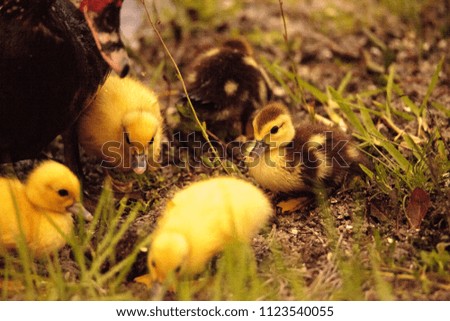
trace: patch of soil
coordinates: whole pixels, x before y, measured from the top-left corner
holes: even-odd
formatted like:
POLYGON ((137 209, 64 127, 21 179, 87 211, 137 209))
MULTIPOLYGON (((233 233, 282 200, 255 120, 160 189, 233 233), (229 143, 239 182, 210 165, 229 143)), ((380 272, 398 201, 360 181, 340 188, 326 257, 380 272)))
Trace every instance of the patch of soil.
MULTIPOLYGON (((389 64, 395 66, 397 82, 407 96, 420 104, 426 94, 434 69, 442 57, 447 59, 438 83, 430 99, 450 107, 449 38, 448 1, 429 1, 418 16, 420 27, 415 28, 386 10, 375 10, 377 14, 361 10, 361 3, 341 1, 323 1, 321 6, 312 1, 284 3, 289 43, 292 49, 288 54, 285 45, 279 5, 272 1, 243 1, 241 10, 211 28, 184 28, 175 20, 162 22, 158 25, 181 70, 201 51, 215 44, 218 40, 233 34, 245 35, 252 43, 257 56, 290 70, 292 61, 297 64, 300 77, 324 91, 327 85, 337 88, 347 73, 351 72, 352 76, 347 88, 349 95, 377 89, 385 83, 383 77, 389 64), (385 46, 383 51, 374 39, 381 41, 385 46), (341 27, 347 19, 352 28, 341 27)), ((278 245, 290 267, 301 269, 307 284, 322 295, 317 299, 331 299, 342 284, 332 256, 333 248, 338 245, 340 255, 350 261, 354 251, 355 241, 362 244, 359 254, 362 261, 370 267, 370 250, 378 241, 387 258, 381 268, 384 277, 392 288, 396 300, 450 300, 450 291, 439 285, 444 283, 436 273, 428 273, 432 286, 424 291, 421 281, 411 272, 421 270, 420 251, 432 251, 439 242, 449 242, 450 195, 443 193, 431 195, 431 206, 419 230, 411 230, 397 200, 387 195, 381 195, 373 182, 361 185, 358 193, 344 188, 329 197, 330 211, 334 219, 331 223, 333 239, 324 221, 323 208, 314 204, 289 213, 278 214, 265 234, 257 236, 253 242, 256 258, 260 263, 272 257, 267 238, 269 234, 278 245)), ((216 175, 217 171, 202 167, 191 169, 173 164, 162 169, 158 175, 165 179, 142 189, 136 196, 150 202, 149 210, 138 217, 117 247, 117 259, 124 258, 130 253, 136 241, 144 234, 150 233, 167 200, 179 189, 204 175, 216 175)), ((159 42, 149 24, 145 21, 136 29, 132 40, 134 61, 133 71, 145 81, 162 60, 167 62, 163 72, 165 81, 159 81, 154 90, 160 92, 166 116, 172 114, 176 96, 166 95, 171 91, 180 92, 180 86, 159 42)), ((104 174, 94 160, 83 157, 82 161, 86 175, 84 183, 87 207, 94 210, 103 185, 104 174)), ((146 273, 146 253, 142 252, 138 257, 124 285, 139 298, 149 298, 149 293, 144 287, 131 281, 134 277, 146 273)), ((450 144, 450 120, 441 113, 433 111, 428 120, 431 126, 439 127, 448 147, 450 144)), ((326 116, 321 103, 306 92, 305 101, 315 107, 317 113, 326 116)), ((58 140, 45 153, 51 157, 61 159, 61 144, 58 140)), ((15 167, 21 178, 32 168, 33 162, 22 162, 15 167)), ((288 97, 283 97, 293 110, 298 112, 299 117, 306 117, 303 107, 295 103, 288 97)), ((379 299, 372 283, 364 288, 365 299, 379 299)), ((392 98, 394 106, 400 106, 402 98, 398 95, 392 98)), ((166 133, 169 140, 174 129, 168 124, 166 133)), ((384 103, 385 97, 381 92, 374 100, 384 103)), ((380 8, 377 1, 368 1, 369 6, 380 8)), ((395 133, 384 127, 387 136, 395 137, 395 133)), ((68 255, 66 269, 74 269, 68 255)), ((449 191, 449 178, 441 189, 449 191)), ((404 124, 405 129, 415 128, 416 124, 404 124)), ((284 294, 288 300, 292 294, 286 289, 284 294)), ((170 150, 165 149, 166 157, 170 150)))
MULTIPOLYGON (((419 104, 425 96, 435 67, 443 56, 446 60, 439 81, 430 99, 446 106, 450 106, 448 37, 449 20, 444 13, 447 3, 430 1, 419 14, 418 28, 381 8, 376 1, 368 1, 368 5, 378 7, 377 14, 365 15, 359 4, 342 1, 324 2, 323 7, 311 3, 285 3, 284 8, 290 51, 286 51, 279 5, 273 2, 257 1, 243 2, 241 10, 215 28, 182 29, 175 20, 158 25, 168 46, 181 70, 198 54, 231 34, 240 34, 252 40, 256 56, 279 65, 289 70, 293 61, 297 66, 297 71, 301 78, 324 90, 327 86, 338 87, 347 73, 353 74, 346 90, 350 94, 358 94, 382 87, 385 83, 382 74, 388 74, 388 65, 395 66, 396 82, 415 103, 419 104), (342 28, 345 19, 350 20, 351 28, 342 28), (382 42, 385 47, 381 49, 376 39, 382 42)), ((329 296, 325 295, 320 299, 330 297, 340 287, 339 276, 333 264, 331 246, 338 242, 341 255, 351 260, 356 239, 363 244, 359 255, 365 264, 370 265, 369 250, 375 242, 380 242, 392 265, 381 267, 397 299, 414 299, 449 300, 450 294, 436 285, 424 292, 420 280, 412 277, 412 270, 420 270, 420 251, 432 251, 439 242, 448 242, 450 206, 447 193, 437 193, 431 196, 431 207, 419 231, 412 231, 396 197, 380 195, 374 183, 363 186, 360 192, 342 189, 329 198, 336 240, 330 240, 320 207, 310 205, 294 212, 277 215, 273 222, 270 234, 282 250, 283 255, 292 267, 303 269, 307 284, 316 288, 329 286, 329 296), (374 239, 379 232, 379 240, 374 239)), ((149 64, 157 64, 161 56, 161 48, 148 23, 144 22, 140 34, 140 53, 149 64)), ((433 110, 428 120, 431 126, 438 126, 448 145, 450 141, 449 119, 442 114, 433 110)), ((267 239, 259 235, 254 242, 256 256, 260 262, 271 257, 267 239)), ((316 113, 326 115, 320 103, 312 95, 305 93, 305 101, 315 106, 316 113)), ((164 78, 169 82, 165 90, 181 87, 168 68, 164 78)), ((283 100, 302 117, 307 116, 303 109, 284 95, 283 100)), ((370 299, 379 299, 373 288, 373 283, 365 288, 365 298, 370 299)), ((401 96, 394 96, 393 103, 397 108, 401 103, 401 96)), ((402 123, 406 131, 415 128, 416 124, 402 123)), ((385 102, 384 94, 378 94, 373 100, 385 102)), ((396 134, 384 127, 387 136, 394 138, 396 134)), ((174 100, 165 105, 170 112, 174 100)), ((193 179, 191 175, 183 175, 180 179, 193 179)), ((449 177, 443 190, 449 189, 449 177)), ((177 185, 185 185, 178 180, 177 185)))

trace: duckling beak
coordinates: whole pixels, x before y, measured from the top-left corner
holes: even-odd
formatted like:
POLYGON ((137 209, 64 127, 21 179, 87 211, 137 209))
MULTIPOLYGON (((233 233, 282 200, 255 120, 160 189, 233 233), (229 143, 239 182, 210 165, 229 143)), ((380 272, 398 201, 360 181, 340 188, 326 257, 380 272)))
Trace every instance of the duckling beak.
POLYGON ((164 279, 160 274, 153 270, 150 270, 149 275, 149 280, 152 285, 159 285, 159 286, 163 284, 164 279))
POLYGON ((122 78, 128 74, 130 68, 129 63, 129 58, 122 41, 120 37, 120 32, 119 28, 120 24, 120 12, 122 4, 122 0, 113 0, 105 5, 101 2, 89 1, 81 9, 83 12, 88 25, 91 31, 97 46, 103 58, 118 75, 122 78))
POLYGON ((155 280, 155 282, 156 282, 161 285, 164 283, 165 279, 166 278, 162 275, 158 274, 155 280))
POLYGON ((251 154, 255 154, 257 157, 261 157, 265 152, 268 149, 269 145, 265 142, 261 140, 257 141, 253 148, 250 152, 250 156, 251 154))
POLYGON ((68 212, 69 212, 75 215, 79 215, 83 217, 86 221, 92 221, 93 217, 91 213, 88 211, 86 209, 80 202, 75 202, 74 204, 66 208, 68 212))
POLYGON ((139 175, 143 174, 146 171, 147 167, 147 155, 144 153, 140 154, 135 154, 133 159, 132 160, 132 168, 135 173, 139 175))

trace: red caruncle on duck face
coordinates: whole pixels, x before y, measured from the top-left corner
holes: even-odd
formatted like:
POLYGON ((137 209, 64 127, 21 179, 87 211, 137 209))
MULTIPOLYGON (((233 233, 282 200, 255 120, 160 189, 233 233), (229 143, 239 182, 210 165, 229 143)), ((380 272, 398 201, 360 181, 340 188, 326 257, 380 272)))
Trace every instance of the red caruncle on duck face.
POLYGON ((120 36, 120 11, 124 0, 80 0, 70 0, 76 5, 78 4, 79 8, 83 13, 99 50, 103 58, 120 77, 126 76, 129 70, 129 59, 120 36))
POLYGON ((80 6, 80 10, 84 11, 86 7, 88 11, 90 11, 98 13, 102 12, 105 8, 107 6, 111 4, 112 3, 114 3, 116 7, 120 8, 123 4, 123 0, 82 0, 80 6))

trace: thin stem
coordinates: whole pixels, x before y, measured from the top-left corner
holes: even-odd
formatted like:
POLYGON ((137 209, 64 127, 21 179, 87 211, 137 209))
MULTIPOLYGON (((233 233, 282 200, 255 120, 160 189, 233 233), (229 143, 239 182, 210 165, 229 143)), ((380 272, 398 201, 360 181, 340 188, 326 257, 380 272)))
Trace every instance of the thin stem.
POLYGON ((314 118, 314 111, 309 108, 306 107, 307 105, 304 95, 303 88, 302 88, 298 79, 297 66, 295 62, 292 58, 291 51, 289 44, 289 40, 288 35, 286 19, 284 12, 283 5, 283 1, 279 0, 280 10, 281 16, 283 23, 283 37, 286 45, 288 57, 290 64, 291 72, 292 72, 294 76, 295 84, 299 91, 303 105, 305 109, 312 118, 314 118))
POLYGON ((217 151, 212 144, 210 140, 207 132, 205 127, 199 119, 196 112, 194 107, 191 101, 183 78, 178 66, 165 43, 159 31, 153 21, 146 5, 145 0, 141 0, 145 10, 147 18, 156 34, 162 45, 166 53, 174 67, 176 71, 176 74, 180 81, 182 85, 183 91, 187 99, 188 105, 194 117, 195 121, 201 130, 202 135, 207 142, 214 156, 220 163, 223 168, 227 174, 231 174, 230 172, 223 162, 219 155, 217 151))

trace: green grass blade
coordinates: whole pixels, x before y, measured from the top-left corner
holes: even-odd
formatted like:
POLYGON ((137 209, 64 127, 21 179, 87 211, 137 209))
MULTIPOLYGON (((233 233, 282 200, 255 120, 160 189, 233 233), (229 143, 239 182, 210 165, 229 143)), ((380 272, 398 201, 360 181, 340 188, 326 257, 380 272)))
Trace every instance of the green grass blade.
POLYGON ((446 56, 442 57, 437 66, 432 76, 430 84, 427 89, 426 95, 425 96, 420 106, 420 110, 421 116, 428 103, 428 101, 437 84, 439 80, 439 75, 441 72, 445 61, 445 57, 446 56))
POLYGON ((344 100, 342 98, 337 91, 331 88, 329 90, 333 99, 333 100, 337 102, 340 108, 344 113, 350 123, 357 133, 363 137, 368 137, 367 132, 358 117, 354 112, 352 108, 351 104, 344 100))
POLYGON ((391 118, 392 100, 393 88, 395 72, 395 68, 393 65, 389 67, 389 73, 386 88, 386 115, 390 120, 391 118))
POLYGON ((346 73, 346 74, 339 85, 337 89, 337 92, 341 95, 343 94, 348 85, 352 78, 353 74, 350 70, 349 72, 346 73))
POLYGON ((404 157, 396 147, 390 142, 387 140, 385 140, 380 142, 380 144, 392 157, 404 172, 407 173, 411 170, 412 167, 408 160, 404 157))

